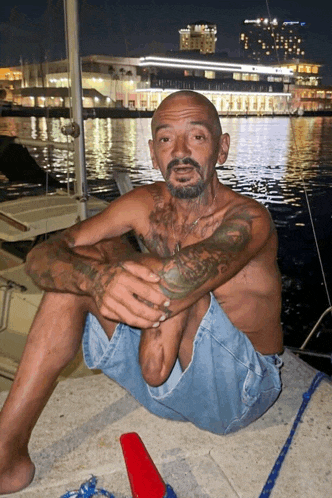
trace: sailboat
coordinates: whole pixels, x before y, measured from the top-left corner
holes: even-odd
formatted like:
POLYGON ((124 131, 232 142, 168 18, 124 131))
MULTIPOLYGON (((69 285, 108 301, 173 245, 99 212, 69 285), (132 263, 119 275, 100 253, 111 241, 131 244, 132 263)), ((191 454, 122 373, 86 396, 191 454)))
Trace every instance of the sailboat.
MULTIPOLYGON (((52 193, 2 202, 0 206, 0 390, 8 389, 14 377, 24 346, 28 332, 42 297, 43 293, 26 275, 24 269, 24 260, 27 253, 39 240, 50 234, 66 228, 81 220, 98 213, 106 207, 107 203, 97 198, 88 198, 85 166, 81 76, 78 39, 76 3, 72 0, 65 0, 65 6, 68 37, 68 54, 71 83, 72 117, 71 123, 62 131, 72 138, 71 148, 74 152, 74 159, 76 182, 76 191, 69 193, 59 189, 52 193)), ((80 357, 68 367, 62 376, 80 375, 83 370, 87 372, 80 357)), ((61 147, 63 144, 50 144, 61 147)))

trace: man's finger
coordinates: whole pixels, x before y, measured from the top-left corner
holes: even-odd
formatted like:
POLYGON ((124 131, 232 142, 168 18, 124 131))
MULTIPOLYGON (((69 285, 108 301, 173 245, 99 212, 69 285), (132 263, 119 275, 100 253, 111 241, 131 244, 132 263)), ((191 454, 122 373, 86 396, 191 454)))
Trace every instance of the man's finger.
POLYGON ((160 280, 160 276, 153 272, 147 267, 141 264, 137 263, 133 261, 126 261, 122 263, 121 262, 121 267, 133 275, 149 282, 155 283, 159 281, 160 280))
MULTIPOLYGON (((146 302, 150 307, 154 307, 156 305, 159 309, 163 309, 170 305, 170 301, 168 297, 164 295, 162 291, 158 287, 139 280, 133 280, 128 274, 127 277, 123 275, 123 280, 121 280, 121 284, 134 296, 141 302, 146 302)), ((120 285, 120 279, 119 282, 120 285)))
MULTIPOLYGON (((133 312, 125 305, 120 302, 112 300, 108 300, 101 306, 99 310, 102 315, 106 318, 114 320, 114 307, 116 310, 117 320, 130 326, 143 329, 148 328, 157 327, 160 322, 160 315, 162 319, 164 315, 161 316, 159 312, 151 317, 147 316, 151 310, 151 309, 146 313, 141 314, 137 314, 133 312)), ((140 308, 139 313, 143 312, 140 308)))

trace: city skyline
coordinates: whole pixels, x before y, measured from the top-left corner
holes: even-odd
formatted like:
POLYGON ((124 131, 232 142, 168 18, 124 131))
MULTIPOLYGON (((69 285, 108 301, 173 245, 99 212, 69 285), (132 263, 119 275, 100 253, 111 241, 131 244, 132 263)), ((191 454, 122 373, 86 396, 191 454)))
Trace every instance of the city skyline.
MULTIPOLYGON (((331 26, 332 6, 320 0, 316 0, 315 5, 307 0, 301 2, 281 0, 268 3, 268 10, 265 0, 251 7, 245 0, 234 0, 231 5, 224 8, 206 7, 196 0, 179 4, 172 0, 165 4, 157 4, 154 0, 138 5, 130 0, 123 3, 105 0, 101 3, 97 0, 79 0, 81 45, 81 55, 101 54, 119 56, 133 56, 179 49, 179 29, 199 20, 204 19, 217 25, 217 37, 216 52, 227 52, 230 58, 239 56, 239 36, 242 20, 270 16, 283 20, 299 20, 307 23, 308 27, 306 58, 325 63, 323 71, 324 83, 332 85, 332 31, 331 26)), ((31 0, 27 6, 22 0, 17 0, 15 17, 10 5, 3 7, 3 21, 0 25, 1 44, 0 65, 7 65, 10 58, 15 59, 18 65, 20 57, 38 59, 40 53, 45 52, 50 60, 65 57, 63 21, 63 0, 31 0), (15 19, 9 24, 13 27, 8 31, 10 16, 15 19), (33 41, 28 39, 32 32, 33 41)))

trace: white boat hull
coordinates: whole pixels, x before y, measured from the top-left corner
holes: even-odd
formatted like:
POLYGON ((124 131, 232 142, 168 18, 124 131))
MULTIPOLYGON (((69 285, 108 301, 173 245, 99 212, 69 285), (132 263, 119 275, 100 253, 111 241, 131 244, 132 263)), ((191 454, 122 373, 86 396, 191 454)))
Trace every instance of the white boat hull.
MULTIPOLYGON (((35 239, 44 234, 64 229, 74 224, 77 220, 77 208, 75 199, 61 193, 56 194, 26 198, 0 203, 0 241, 3 245, 0 249, 0 391, 8 389, 15 375, 26 340, 28 333, 41 300, 43 293, 25 273, 23 260, 10 252, 4 242, 16 242, 35 239)), ((84 366, 81 353, 66 369, 61 378, 81 376, 90 374, 89 370, 84 366)), ((95 214, 106 207, 107 203, 92 197, 88 202, 88 209, 89 215, 95 214)))

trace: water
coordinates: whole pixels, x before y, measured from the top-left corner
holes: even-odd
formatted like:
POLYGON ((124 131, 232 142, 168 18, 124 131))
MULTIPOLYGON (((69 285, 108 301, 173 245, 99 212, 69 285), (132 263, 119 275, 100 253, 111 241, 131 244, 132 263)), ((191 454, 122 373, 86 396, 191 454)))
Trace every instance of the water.
MULTIPOLYGON (((279 263, 283 280, 283 311, 282 316, 286 345, 298 347, 329 304, 324 279, 332 296, 332 265, 331 261, 332 231, 332 117, 297 118, 275 117, 252 118, 222 118, 223 130, 231 135, 231 147, 227 163, 218 169, 218 175, 221 181, 235 190, 256 199, 268 207, 277 226, 279 237, 279 263), (316 235, 324 271, 323 277, 315 244, 316 235), (315 236, 311 225, 309 207, 315 230, 315 236)), ((150 136, 150 119, 90 119, 85 122, 86 159, 89 192, 111 202, 118 194, 112 174, 113 167, 126 168, 135 186, 162 179, 160 173, 152 168, 147 143, 150 136)), ((58 141, 66 141, 60 130, 66 119, 24 118, 0 118, 0 134, 16 135, 58 141)), ((49 163, 52 173, 65 182, 68 175, 72 177, 71 155, 64 150, 28 149, 39 164, 46 167, 49 163)), ((35 185, 9 185, 2 182, 0 176, 0 200, 15 198, 20 195, 31 195, 39 191, 35 185)), ((325 351, 332 351, 332 325, 329 316, 318 339, 308 345, 325 351)), ((330 360, 319 360, 314 362, 316 367, 330 371, 330 360)))

